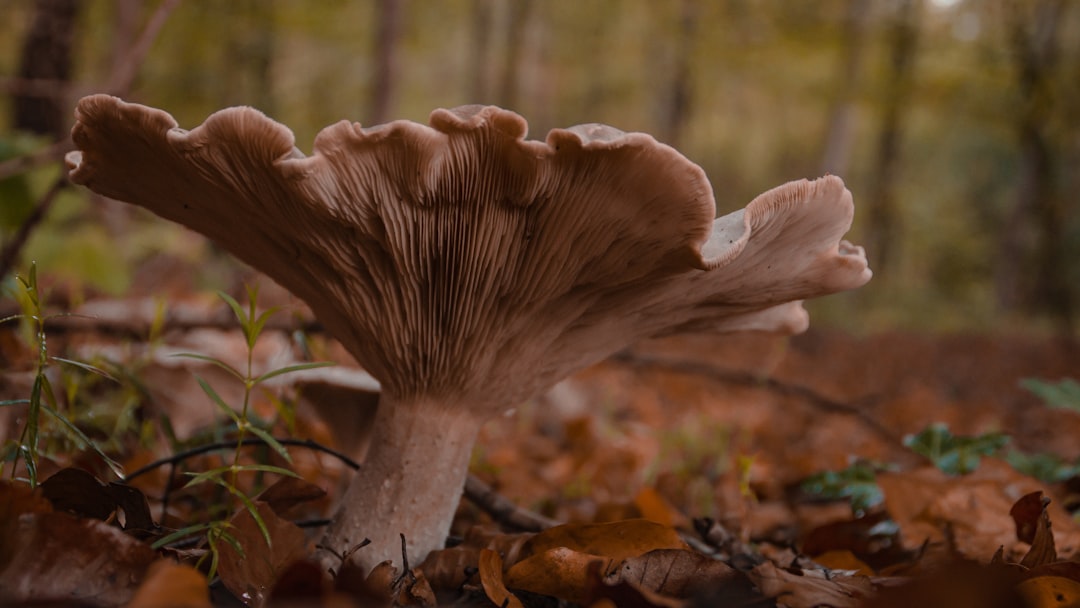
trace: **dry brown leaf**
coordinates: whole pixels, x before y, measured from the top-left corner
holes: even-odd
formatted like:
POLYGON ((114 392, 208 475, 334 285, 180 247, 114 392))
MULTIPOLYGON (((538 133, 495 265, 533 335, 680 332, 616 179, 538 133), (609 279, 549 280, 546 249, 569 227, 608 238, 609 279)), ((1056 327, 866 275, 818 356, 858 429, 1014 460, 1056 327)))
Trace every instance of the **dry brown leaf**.
POLYGON ((587 571, 587 595, 589 604, 594 606, 599 602, 608 601, 619 608, 683 608, 687 602, 678 599, 666 597, 656 592, 621 581, 610 584, 605 583, 605 575, 601 569, 602 563, 595 561, 588 564, 587 571))
MULTIPOLYGON (((985 457, 977 472, 961 477, 949 477, 937 469, 929 467, 905 473, 881 473, 877 479, 885 498, 885 508, 899 525, 904 546, 909 549, 917 549, 926 540, 939 543, 945 540, 944 530, 949 529, 957 551, 963 556, 978 560, 987 560, 999 547, 1005 546, 1005 558, 1016 562, 1028 549, 1017 545, 1015 524, 1008 514, 1018 497, 1041 488, 1041 483, 1018 473, 1004 462, 985 457)), ((1054 532, 1059 547, 1068 547, 1067 554, 1080 545, 1080 532, 1067 513, 1051 504, 1051 518, 1061 526, 1054 532)))
POLYGON ((653 488, 645 487, 634 497, 634 503, 643 518, 668 527, 681 527, 687 525, 687 518, 673 505, 653 488))
POLYGON ((656 549, 689 549, 676 530, 644 519, 632 519, 623 521, 594 524, 568 524, 557 526, 536 534, 525 544, 522 555, 531 556, 559 547, 564 547, 583 553, 606 557, 617 563, 631 557, 635 557, 656 549))
POLYGON ((489 549, 481 549, 479 557, 479 574, 482 586, 487 597, 497 606, 504 608, 525 608, 520 600, 507 589, 503 581, 503 565, 502 560, 498 553, 489 549))
POLYGON ((828 579, 810 572, 795 574, 779 568, 771 562, 764 562, 751 570, 747 575, 764 596, 773 598, 781 605, 791 608, 814 608, 820 606, 829 606, 835 608, 855 608, 861 605, 863 601, 872 596, 874 590, 870 580, 865 577, 839 577, 828 579))
POLYGON ((1051 500, 1042 496, 1042 492, 1034 492, 1021 498, 1010 513, 1015 519, 1018 532, 1023 528, 1027 537, 1027 530, 1031 530, 1030 539, 1031 548, 1024 556, 1020 564, 1028 568, 1033 568, 1057 561, 1057 554, 1050 520, 1046 508, 1051 500), (1038 511, 1032 521, 1020 521, 1024 517, 1029 517, 1036 503, 1038 507, 1038 511))
POLYGON ((813 558, 816 563, 830 570, 838 570, 853 571, 853 575, 868 576, 873 576, 875 573, 871 567, 857 557, 850 550, 832 550, 818 555, 813 558))
POLYGON ((1032 544, 1036 536, 1036 530, 1049 502, 1049 498, 1044 497, 1042 491, 1038 490, 1025 495, 1015 502, 1008 513, 1013 519, 1015 526, 1017 539, 1028 544, 1032 544))
POLYGON ((433 607, 437 605, 437 601, 431 586, 422 572, 418 567, 403 574, 391 561, 387 560, 376 565, 371 571, 364 582, 363 592, 377 595, 380 599, 384 597, 394 606, 410 606, 433 607))
POLYGON ((87 517, 100 520, 105 520, 116 511, 117 506, 104 485, 90 473, 84 470, 75 468, 65 468, 57 472, 44 481, 40 485, 43 494, 54 506, 56 510, 68 512, 81 517, 87 517))
POLYGON ((99 520, 79 518, 66 513, 54 512, 29 512, 4 521, 2 528, 4 535, 0 540, 2 567, 0 571, 0 604, 60 597, 71 603, 85 601, 97 604, 118 605, 128 601, 151 563, 158 557, 149 546, 115 527, 99 520))
POLYGON ((484 549, 489 549, 498 553, 505 568, 519 561, 524 544, 536 534, 528 533, 505 534, 480 525, 471 527, 465 534, 463 542, 455 547, 432 552, 419 567, 433 587, 441 589, 458 589, 470 579, 469 572, 475 572, 479 566, 480 552, 484 549))
POLYGON ((326 495, 326 491, 320 487, 297 477, 283 476, 278 480, 259 494, 256 499, 264 502, 280 517, 288 517, 291 511, 297 506, 310 501, 320 499, 326 495))
POLYGON ((1028 579, 1021 582, 1016 586, 1016 590, 1024 599, 1028 608, 1080 608, 1080 583, 1071 579, 1057 576, 1041 576, 1028 579))
POLYGON ((506 572, 504 582, 507 587, 555 597, 565 600, 579 602, 583 601, 590 586, 587 574, 589 564, 593 562, 601 562, 601 572, 608 572, 612 564, 612 560, 601 556, 579 552, 565 547, 556 547, 531 556, 517 563, 506 572))
POLYGON ((145 578, 136 591, 127 608, 211 608, 207 581, 204 575, 190 566, 176 563, 170 560, 158 560, 152 564, 145 578))
POLYGON ((265 502, 256 502, 257 511, 269 532, 271 543, 269 547, 255 520, 247 509, 242 509, 232 518, 230 532, 244 550, 242 556, 227 542, 220 542, 220 558, 218 571, 223 583, 236 597, 253 606, 263 605, 280 574, 294 562, 304 558, 307 552, 304 532, 292 523, 277 516, 265 502))
POLYGON ((677 549, 658 549, 637 557, 626 559, 615 572, 611 573, 606 579, 607 584, 626 582, 637 588, 679 598, 688 598, 704 589, 715 586, 737 574, 735 570, 726 564, 696 552, 677 549))

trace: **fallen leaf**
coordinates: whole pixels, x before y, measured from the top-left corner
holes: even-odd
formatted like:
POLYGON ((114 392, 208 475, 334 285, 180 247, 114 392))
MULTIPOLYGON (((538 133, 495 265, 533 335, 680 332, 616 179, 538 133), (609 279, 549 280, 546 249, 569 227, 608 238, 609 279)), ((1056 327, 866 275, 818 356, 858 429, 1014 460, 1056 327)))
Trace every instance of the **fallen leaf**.
MULTIPOLYGON (((1038 501, 1039 510, 1035 517, 1033 522, 1024 522, 1024 528, 1032 530, 1030 542, 1031 548, 1024 556, 1020 562, 1023 567, 1032 568, 1057 561, 1057 554, 1050 520, 1046 508, 1051 501, 1047 498, 1043 497, 1041 492, 1035 492, 1021 498, 1017 505, 1024 503, 1019 510, 1026 512, 1025 516, 1029 516, 1033 502, 1038 501)), ((1017 515, 1010 511, 1017 523, 1018 531, 1021 525, 1017 515)))
POLYGON ((481 549, 479 557, 479 575, 485 594, 492 602, 496 606, 504 608, 525 608, 520 600, 507 589, 503 581, 503 567, 502 560, 498 553, 489 549, 481 549))
POLYGON ((1016 585, 1016 591, 1025 601, 1028 608, 1075 608, 1080 607, 1080 582, 1067 578, 1056 576, 1040 576, 1025 580, 1016 585))
POLYGON ((115 512, 117 506, 104 485, 89 472, 75 468, 66 468, 58 471, 40 484, 43 495, 52 503, 55 509, 83 517, 105 520, 115 512))
POLYGON ((1043 492, 1039 490, 1027 494, 1017 500, 1008 513, 1014 519, 1017 539, 1028 544, 1032 544, 1036 536, 1036 529, 1050 499, 1043 496, 1043 492))
POLYGON ((459 588, 468 581, 472 580, 479 567, 480 552, 486 548, 498 553, 506 569, 519 561, 525 543, 536 534, 530 532, 524 533, 506 534, 494 531, 484 526, 473 526, 466 532, 462 543, 457 546, 432 552, 419 567, 429 582, 436 588, 459 588))
POLYGON ((857 557, 851 551, 845 550, 833 550, 818 555, 813 558, 816 563, 830 570, 840 570, 849 571, 853 574, 863 576, 871 576, 875 574, 873 569, 868 565, 857 557))
POLYGON ((61 512, 29 512, 17 516, 3 524, 4 537, 0 539, 3 566, 0 570, 0 604, 61 597, 67 603, 85 601, 108 605, 119 605, 128 601, 157 555, 148 545, 117 528, 99 520, 79 517, 61 512))
POLYGON ((687 525, 687 518, 679 510, 653 488, 645 487, 634 497, 634 503, 643 518, 671 528, 687 525))
POLYGON ((587 577, 587 603, 592 606, 607 601, 618 608, 681 608, 685 605, 684 601, 663 596, 658 593, 622 581, 618 581, 612 584, 605 582, 606 576, 602 573, 602 563, 595 561, 588 564, 586 573, 587 577))
POLYGON ((320 487, 297 477, 283 476, 278 480, 259 494, 255 499, 264 502, 280 517, 287 517, 292 509, 304 503, 320 499, 326 495, 326 491, 320 487))
POLYGON ((145 578, 136 591, 126 608, 211 608, 207 581, 204 575, 192 567, 169 560, 158 560, 151 565, 145 578))
POLYGON ((402 574, 398 568, 391 561, 387 560, 375 566, 364 580, 359 596, 370 594, 375 596, 380 601, 385 600, 395 606, 409 606, 434 607, 437 603, 433 590, 420 569, 416 568, 402 574))
POLYGON ((689 598, 707 588, 712 588, 737 575, 737 571, 725 563, 693 551, 677 549, 658 549, 639 556, 626 559, 615 572, 611 573, 605 580, 608 584, 623 582, 631 584, 635 587, 678 598, 689 598))
POLYGON ((814 576, 807 573, 795 574, 779 568, 771 562, 765 562, 753 568, 747 575, 764 596, 776 599, 778 603, 791 608, 813 608, 821 606, 829 606, 835 608, 855 608, 862 605, 862 602, 873 595, 874 590, 869 578, 863 577, 839 577, 827 579, 822 576, 814 576))
POLYGON ((531 556, 517 563, 505 573, 504 582, 507 587, 555 597, 574 602, 583 602, 590 587, 587 574, 590 562, 600 562, 600 572, 606 573, 612 565, 612 559, 601 556, 580 552, 564 547, 556 547, 531 556))
POLYGON ((229 532, 244 551, 243 556, 228 542, 219 542, 219 563, 218 572, 226 588, 245 603, 258 607, 263 605, 279 575, 290 565, 306 556, 306 543, 303 531, 290 522, 277 516, 268 504, 260 501, 255 503, 259 515, 269 532, 271 543, 269 547, 253 515, 246 509, 240 509, 232 519, 229 532))
POLYGON ((617 563, 629 557, 635 557, 656 549, 689 549, 675 529, 641 518, 621 521, 595 524, 564 524, 538 533, 526 542, 522 554, 526 556, 535 555, 555 548, 564 547, 582 553, 606 557, 617 563))
MULTIPOLYGON (((1018 497, 1039 489, 1042 484, 1015 471, 1005 463, 992 458, 984 458, 978 470, 970 475, 952 478, 931 467, 905 473, 882 473, 877 476, 885 498, 885 508, 900 527, 900 540, 908 550, 917 550, 924 542, 941 543, 946 540, 945 530, 949 530, 950 541, 962 556, 978 560, 987 560, 1001 546, 1005 546, 1005 557, 1018 559, 1029 549, 1017 547, 1015 523, 1008 513, 1018 497)), ((1067 546, 1071 552, 1080 544, 1079 531, 1067 513, 1051 504, 1048 508, 1052 513, 1053 520, 1061 524, 1054 532, 1058 547, 1067 546)))
POLYGON ((1015 585, 1021 574, 1019 567, 1006 565, 984 565, 964 560, 947 564, 906 580, 905 584, 884 586, 876 596, 866 603, 867 608, 958 607, 987 608, 1017 608, 1026 605, 1016 591, 1015 585))

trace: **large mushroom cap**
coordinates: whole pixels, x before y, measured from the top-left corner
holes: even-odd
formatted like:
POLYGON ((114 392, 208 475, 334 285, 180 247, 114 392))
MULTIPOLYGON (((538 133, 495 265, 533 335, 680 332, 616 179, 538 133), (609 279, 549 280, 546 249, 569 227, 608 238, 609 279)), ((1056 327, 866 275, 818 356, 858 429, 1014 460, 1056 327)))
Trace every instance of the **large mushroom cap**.
POLYGON ((797 300, 859 286, 871 278, 862 251, 839 241, 851 222, 852 200, 838 177, 792 183, 765 193, 741 211, 716 219, 711 187, 700 167, 647 135, 592 124, 550 132, 545 142, 525 140, 527 125, 519 115, 494 107, 471 106, 432 112, 429 127, 404 120, 369 128, 342 121, 320 132, 311 157, 297 151, 291 131, 249 107, 218 111, 193 131, 182 131, 167 113, 100 94, 80 100, 73 136, 79 151, 69 156, 72 180, 110 197, 134 203, 209 236, 307 301, 325 325, 396 397, 447 397, 496 409, 516 401, 642 337, 701 328, 802 330, 806 318, 797 300))

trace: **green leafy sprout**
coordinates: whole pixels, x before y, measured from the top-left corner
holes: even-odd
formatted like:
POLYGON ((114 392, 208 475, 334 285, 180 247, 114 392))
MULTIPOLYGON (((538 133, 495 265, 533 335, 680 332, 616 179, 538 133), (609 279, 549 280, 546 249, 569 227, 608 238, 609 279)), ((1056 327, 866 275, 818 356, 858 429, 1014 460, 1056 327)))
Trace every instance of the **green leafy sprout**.
POLYGON ((0 319, 0 324, 20 320, 28 324, 33 338, 33 345, 37 353, 34 377, 29 398, 0 401, 0 407, 27 406, 26 421, 17 441, 5 443, 2 453, 2 462, 11 462, 11 476, 15 478, 19 461, 23 462, 27 475, 25 479, 32 488, 38 486, 38 467, 42 434, 43 414, 49 416, 60 424, 61 430, 77 443, 95 452, 98 456, 118 478, 124 479, 122 467, 109 456, 61 411, 48 371, 52 363, 61 363, 115 381, 115 377, 98 367, 87 363, 49 355, 45 326, 46 322, 51 316, 45 314, 43 302, 38 281, 36 264, 32 263, 26 277, 16 276, 18 292, 16 296, 23 309, 23 313, 0 319))
MULTIPOLYGON (((191 487, 202 484, 213 484, 223 489, 246 509, 259 529, 268 547, 272 545, 270 533, 253 500, 237 484, 240 473, 270 473, 293 477, 298 476, 287 468, 265 464, 246 464, 240 462, 241 449, 248 434, 256 436, 288 463, 293 462, 286 448, 266 430, 251 420, 250 407, 255 389, 268 380, 289 373, 332 365, 332 362, 314 362, 286 366, 255 376, 253 366, 255 346, 268 320, 278 309, 272 308, 261 312, 257 311, 258 288, 249 286, 247 290, 248 304, 246 308, 225 292, 218 292, 218 296, 227 303, 240 325, 245 341, 247 353, 246 366, 240 371, 222 359, 195 353, 183 353, 176 356, 202 361, 219 367, 242 383, 244 389, 239 411, 229 405, 212 385, 196 375, 197 382, 211 401, 231 422, 236 431, 236 446, 231 464, 196 473, 189 473, 191 478, 184 487, 191 487)), ((152 546, 156 549, 194 535, 205 534, 208 550, 196 566, 201 566, 209 558, 208 575, 213 578, 219 562, 221 541, 227 543, 243 557, 244 552, 240 543, 231 531, 232 525, 226 518, 184 527, 157 540, 152 546)))
MULTIPOLYGON (((929 459, 933 465, 949 475, 966 475, 977 469, 983 457, 1000 455, 1010 441, 1010 436, 1000 432, 991 432, 973 436, 954 435, 944 423, 934 423, 918 433, 905 437, 903 443, 911 450, 929 459)), ((803 480, 802 489, 810 495, 826 499, 851 499, 852 511, 858 515, 882 503, 884 498, 876 482, 876 475, 889 467, 880 463, 857 461, 843 470, 821 472, 803 480)), ((1060 483, 1080 474, 1080 461, 1069 462, 1054 454, 1045 453, 1027 454, 1014 449, 1004 454, 1005 461, 1017 471, 1046 483, 1060 483)), ((1033 378, 1020 381, 1022 386, 1040 398, 1048 408, 1080 412, 1080 383, 1073 379, 1064 379, 1054 383, 1033 378)))

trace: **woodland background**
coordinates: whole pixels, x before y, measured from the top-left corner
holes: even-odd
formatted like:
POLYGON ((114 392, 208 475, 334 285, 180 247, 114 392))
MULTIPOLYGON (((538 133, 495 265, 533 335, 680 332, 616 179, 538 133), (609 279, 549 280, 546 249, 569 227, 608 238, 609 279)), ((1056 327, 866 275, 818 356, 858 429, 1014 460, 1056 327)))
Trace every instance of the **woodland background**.
MULTIPOLYGON (((551 128, 595 121, 653 134, 705 167, 722 213, 742 206, 758 193, 784 181, 830 173, 842 175, 855 195, 857 213, 851 240, 867 247, 876 279, 865 289, 811 304, 815 321, 866 332, 886 328, 949 329, 1035 329, 1073 332, 1080 306, 1080 172, 1073 170, 1080 159, 1080 4, 1066 0, 824 0, 811 2, 746 0, 439 0, 258 0, 155 2, 132 0, 1 0, 0 5, 0 160, 36 152, 38 161, 59 158, 70 123, 75 99, 90 92, 123 92, 127 99, 167 109, 188 129, 224 105, 253 105, 294 130, 299 148, 308 152, 317 130, 343 118, 369 125, 401 117, 425 123, 432 108, 487 102, 516 110, 530 121, 531 137, 541 138, 551 128), (136 49, 143 26, 163 6, 171 11, 149 48, 136 49)), ((233 267, 225 257, 130 208, 90 202, 82 190, 63 189, 24 243, 18 233, 59 172, 56 164, 0 163, 0 228, 5 282, 34 259, 43 273, 81 293, 121 294, 131 287, 142 262, 167 255, 193 262, 195 284, 212 289, 228 285, 233 267)))
MULTIPOLYGON (((235 600, 286 579, 283 567, 311 549, 296 523, 321 525, 349 473, 343 459, 320 456, 311 445, 363 451, 364 421, 333 422, 341 397, 291 385, 243 389, 208 358, 260 373, 302 360, 349 360, 287 296, 263 279, 258 308, 284 305, 254 348, 214 290, 246 302, 259 277, 197 234, 66 183, 63 162, 75 101, 101 91, 167 110, 187 129, 226 105, 252 105, 290 127, 304 152, 322 128, 343 119, 370 125, 398 118, 424 122, 433 108, 486 102, 518 111, 541 140, 549 129, 594 121, 653 134, 705 168, 723 214, 784 181, 831 173, 843 176, 857 202, 851 241, 866 246, 875 279, 859 290, 809 302, 813 329, 803 336, 692 336, 635 345, 486 425, 473 456, 472 475, 515 504, 572 527, 642 517, 680 531, 707 565, 735 568, 722 577, 694 560, 687 575, 719 593, 748 580, 761 596, 802 598, 809 605, 861 606, 875 584, 885 599, 899 582, 961 557, 979 564, 976 575, 935 578, 931 597, 875 606, 946 605, 952 591, 1013 606, 1004 590, 1050 594, 1032 606, 1057 606, 1062 579, 1080 603, 1080 384, 1077 326, 1080 316, 1080 18, 1080 1, 1047 0, 0 0, 0 320, 0 472, 22 478, 39 442, 38 474, 80 505, 32 503, 22 482, 0 482, 0 593, 18 582, 25 598, 95 585, 99 605, 123 604, 139 589, 175 598, 146 571, 150 560, 199 562, 192 597, 235 600), (228 436, 240 401, 246 418, 250 391, 253 426, 296 441, 289 466, 308 483, 284 497, 301 505, 275 528, 273 547, 288 549, 274 570, 249 572, 243 560, 169 532, 235 524, 250 513, 226 496, 176 482, 183 474, 213 472, 228 456, 200 451, 228 436), (149 507, 137 526, 128 507, 92 497, 117 463, 149 507), (101 552, 101 536, 68 532, 58 521, 112 535, 124 513, 125 541, 101 552), (35 399, 53 407, 36 437, 35 399), (106 554, 132 557, 122 568, 98 560, 106 554), (201 560, 222 554, 220 577, 201 560), (802 575, 828 567, 839 579, 802 575), (224 397, 216 408, 201 379, 224 397)), ((469 590, 436 574, 467 572, 490 539, 517 543, 480 497, 467 491, 453 529, 465 553, 440 552, 421 573, 441 595, 469 590)), ((571 566, 546 598, 576 579, 605 594, 626 589, 597 585, 586 560, 571 566)), ((264 449, 232 453, 233 463, 281 462, 264 449)), ((667 580, 683 550, 647 567, 667 580)), ((263 537, 248 524, 239 544, 262 549, 263 537)), ((486 585, 477 605, 507 605, 486 585)), ((260 475, 239 488, 252 497, 266 485, 260 475)), ((522 587, 552 570, 546 564, 515 583, 522 587)), ((502 583, 502 566, 489 564, 487 574, 502 583)), ((619 550, 626 534, 606 534, 619 550)))

